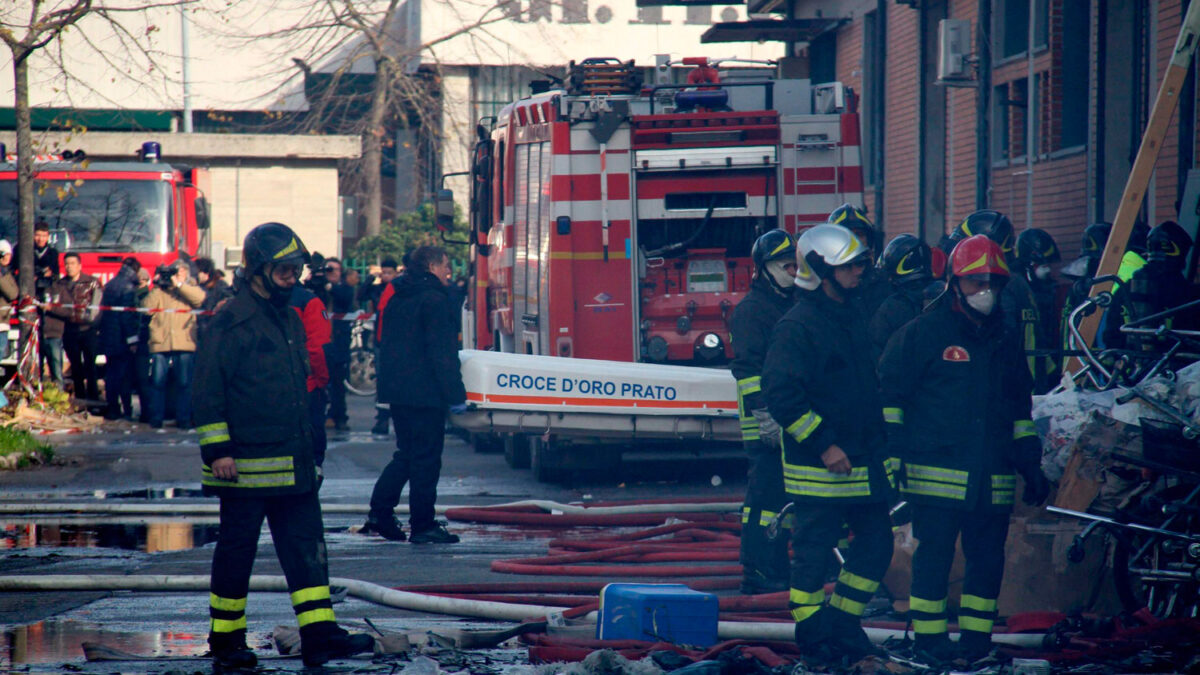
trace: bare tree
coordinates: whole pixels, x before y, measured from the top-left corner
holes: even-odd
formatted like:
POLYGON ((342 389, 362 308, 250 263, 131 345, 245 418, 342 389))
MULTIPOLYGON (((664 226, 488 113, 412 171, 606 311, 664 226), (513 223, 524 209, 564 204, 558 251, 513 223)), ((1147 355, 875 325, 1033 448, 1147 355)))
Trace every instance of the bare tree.
MULTIPOLYGON (((35 154, 31 121, 29 71, 31 57, 42 50, 50 50, 52 61, 61 67, 64 63, 61 52, 54 52, 66 30, 76 28, 87 43, 87 31, 82 27, 85 19, 95 17, 106 33, 115 36, 123 48, 149 58, 153 54, 141 39, 118 19, 118 15, 183 4, 187 1, 127 3, 118 6, 108 6, 101 0, 63 0, 48 3, 44 0, 32 0, 24 8, 17 3, 0 8, 0 38, 11 52, 14 77, 14 101, 17 147, 19 226, 17 248, 21 297, 31 297, 35 291, 33 251, 33 234, 35 211, 35 192, 33 158, 35 154)), ((112 46, 104 48, 89 42, 95 51, 111 63, 112 46)), ((23 322, 21 344, 29 344, 23 322)), ((71 74, 61 69, 60 74, 69 79, 71 74)))
MULTIPOLYGON (((510 18, 501 3, 493 3, 485 10, 465 13, 461 25, 446 34, 415 42, 408 24, 410 0, 322 0, 318 2, 303 1, 293 25, 277 30, 233 36, 248 40, 272 39, 280 44, 278 65, 297 66, 300 70, 309 111, 299 118, 299 132, 353 134, 362 138, 362 158, 350 168, 349 178, 355 192, 362 194, 366 236, 379 235, 383 212, 381 165, 384 151, 391 145, 390 130, 398 128, 420 128, 424 134, 437 134, 440 123, 440 95, 436 62, 432 67, 419 65, 423 54, 430 61, 439 44, 472 33, 486 33, 487 25, 510 18)), ((280 95, 295 87, 295 77, 281 84, 273 93, 280 95)))

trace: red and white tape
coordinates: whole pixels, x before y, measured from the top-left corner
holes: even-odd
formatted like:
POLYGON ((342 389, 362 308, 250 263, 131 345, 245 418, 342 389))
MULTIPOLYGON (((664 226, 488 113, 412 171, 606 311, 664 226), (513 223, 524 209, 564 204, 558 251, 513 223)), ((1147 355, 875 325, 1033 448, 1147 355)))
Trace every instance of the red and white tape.
MULTIPOLYGON (((123 306, 95 305, 85 305, 62 303, 48 303, 36 302, 35 306, 45 309, 66 309, 154 314, 170 313, 206 316, 211 316, 215 314, 214 310, 162 308, 150 308, 123 306)), ((375 318, 373 313, 361 310, 347 313, 325 313, 325 317, 331 320, 346 321, 366 321, 375 318)), ((34 306, 29 306, 20 311, 27 312, 34 311, 34 306)))

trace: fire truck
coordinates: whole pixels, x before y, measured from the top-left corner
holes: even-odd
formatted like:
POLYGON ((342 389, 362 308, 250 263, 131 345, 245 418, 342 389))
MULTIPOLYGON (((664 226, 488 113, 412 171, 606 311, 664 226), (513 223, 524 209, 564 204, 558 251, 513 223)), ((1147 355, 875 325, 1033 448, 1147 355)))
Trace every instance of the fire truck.
MULTIPOLYGON (((464 307, 462 361, 471 412, 453 417, 455 424, 473 433, 477 448, 502 444, 510 466, 531 466, 539 479, 554 480, 568 470, 607 467, 627 449, 672 446, 690 451, 720 447, 740 455, 736 389, 728 371, 680 366, 723 366, 733 355, 728 323, 734 308, 749 289, 754 271, 749 252, 758 235, 777 227, 794 233, 824 221, 838 205, 863 203, 859 121, 853 92, 839 84, 775 77, 774 64, 686 58, 676 62, 659 56, 649 84, 635 63, 600 57, 570 64, 561 87, 539 92, 505 106, 497 117, 479 122, 470 169, 471 289, 464 307), (685 82, 671 81, 687 68, 685 82)), ((453 221, 453 193, 443 189, 438 196, 439 222, 453 221)))
MULTIPOLYGON (((79 254, 84 271, 105 282, 114 276, 126 256, 135 256, 149 271, 183 257, 192 258, 208 255, 209 207, 200 186, 208 183, 206 170, 161 163, 161 144, 152 141, 144 143, 136 154, 140 161, 116 162, 90 161, 82 150, 35 157, 35 219, 49 224, 51 241, 61 255, 71 251, 79 254)), ((19 225, 16 155, 7 153, 0 147, 0 237, 16 244, 19 225)), ((15 340, 10 340, 10 349, 15 347, 15 340)))
POLYGON ((465 310, 464 341, 467 348, 523 354, 682 365, 720 365, 732 358, 728 321, 752 280, 751 245, 758 235, 776 227, 796 232, 820 222, 841 203, 863 205, 859 123, 853 92, 838 83, 813 85, 809 80, 774 78, 774 70, 688 57, 676 63, 659 56, 654 83, 642 84, 642 68, 614 59, 589 59, 570 65, 562 88, 541 92, 507 105, 496 118, 479 123, 471 171, 472 290, 465 310), (683 83, 668 82, 677 66, 692 67, 683 83))

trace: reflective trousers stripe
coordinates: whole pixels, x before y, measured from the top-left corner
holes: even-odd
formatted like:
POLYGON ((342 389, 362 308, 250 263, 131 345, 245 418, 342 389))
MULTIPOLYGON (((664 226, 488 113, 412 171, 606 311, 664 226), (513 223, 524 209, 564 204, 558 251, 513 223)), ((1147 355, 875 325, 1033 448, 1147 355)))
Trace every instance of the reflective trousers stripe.
POLYGON ((301 589, 290 594, 291 604, 298 605, 307 602, 330 599, 331 595, 329 585, 322 585, 301 589))
POLYGON ((866 603, 853 600, 835 593, 830 600, 830 606, 853 616, 862 616, 866 608, 866 603))
POLYGON ((211 618, 210 627, 212 633, 231 633, 240 630, 245 630, 247 626, 246 618, 244 615, 236 619, 232 620, 211 618))
POLYGON ((247 597, 237 598, 226 598, 210 593, 210 607, 217 610, 235 612, 244 612, 247 605, 247 597))
POLYGON ((918 620, 914 619, 912 622, 914 632, 918 634, 933 634, 946 633, 948 630, 948 622, 945 618, 934 620, 918 620))
POLYGON ((938 601, 924 599, 913 596, 910 599, 910 610, 915 611, 932 614, 939 614, 946 611, 947 604, 947 600, 944 598, 938 601))
POLYGON ((880 585, 880 582, 865 578, 843 569, 838 576, 838 582, 860 591, 867 593, 874 594, 880 585))
POLYGON ((981 612, 993 612, 997 610, 998 603, 996 599, 988 599, 973 595, 968 594, 964 594, 961 599, 960 604, 961 608, 973 610, 981 612))
POLYGON ((336 620, 333 610, 328 608, 320 608, 296 613, 299 628, 318 622, 335 622, 336 620))
POLYGON ((993 630, 994 620, 966 615, 960 615, 958 619, 958 624, 960 629, 966 631, 975 631, 985 633, 989 633, 993 630))
POLYGON ((884 421, 888 423, 899 424, 904 424, 904 413, 903 409, 896 407, 884 407, 883 410, 884 421))

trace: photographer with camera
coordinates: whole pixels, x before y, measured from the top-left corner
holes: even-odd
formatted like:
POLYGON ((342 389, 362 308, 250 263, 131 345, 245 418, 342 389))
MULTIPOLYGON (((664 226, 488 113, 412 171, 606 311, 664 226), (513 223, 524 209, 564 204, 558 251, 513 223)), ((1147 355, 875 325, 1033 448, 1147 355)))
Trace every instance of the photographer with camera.
POLYGON ((142 307, 153 310, 189 310, 188 313, 169 311, 151 314, 149 326, 149 350, 151 357, 151 367, 149 424, 155 428, 162 428, 165 415, 168 375, 175 385, 175 418, 178 429, 191 429, 191 385, 197 338, 197 316, 190 311, 200 307, 206 297, 204 291, 191 282, 188 266, 177 262, 157 267, 153 282, 153 287, 143 302, 142 307))

